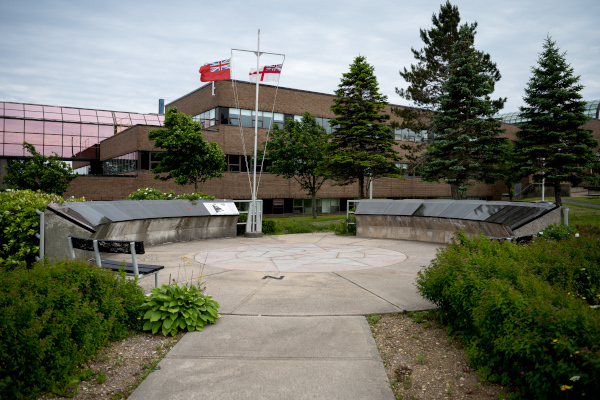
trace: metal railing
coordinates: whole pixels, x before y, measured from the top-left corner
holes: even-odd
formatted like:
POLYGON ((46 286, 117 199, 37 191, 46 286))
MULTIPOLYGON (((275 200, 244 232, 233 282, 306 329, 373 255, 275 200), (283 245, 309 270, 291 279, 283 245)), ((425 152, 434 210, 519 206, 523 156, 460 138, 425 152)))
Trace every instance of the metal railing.
MULTIPOLYGON (((259 200, 257 199, 256 201, 258 210, 257 215, 257 220, 256 222, 258 227, 262 227, 263 211, 263 200, 259 200)), ((249 203, 250 208, 252 204, 252 200, 233 200, 234 203, 249 203)), ((238 209, 239 214, 248 214, 250 210, 247 210, 243 211, 238 209)), ((237 225, 247 225, 248 221, 249 220, 242 222, 238 222, 237 225)))
POLYGON ((350 222, 349 214, 355 214, 356 204, 357 204, 362 200, 347 200, 347 209, 346 226, 352 225, 356 225, 356 222, 350 222), (353 203, 353 205, 351 208, 350 203, 353 203))

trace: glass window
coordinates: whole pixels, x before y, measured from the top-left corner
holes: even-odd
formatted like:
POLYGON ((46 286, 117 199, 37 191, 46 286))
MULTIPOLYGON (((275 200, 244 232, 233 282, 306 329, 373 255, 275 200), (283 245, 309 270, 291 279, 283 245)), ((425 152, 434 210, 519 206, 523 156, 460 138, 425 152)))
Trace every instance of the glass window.
POLYGON ((82 116, 86 115, 87 116, 94 116, 94 118, 97 114, 96 115, 96 110, 92 110, 80 109, 80 115, 82 116))
POLYGON ((43 127, 43 121, 39 121, 25 120, 25 132, 28 133, 42 133, 44 132, 43 127))
POLYGON ((30 118, 43 119, 44 117, 44 116, 43 112, 29 111, 25 111, 25 116, 26 118, 30 118))
POLYGON ((22 144, 24 141, 24 134, 22 133, 9 132, 5 132, 4 137, 4 141, 5 143, 9 143, 22 144))
POLYGON ((66 121, 73 121, 80 122, 81 120, 80 116, 79 115, 69 114, 63 114, 63 120, 66 121))
POLYGON ((24 107, 25 111, 32 111, 39 112, 43 112, 43 110, 42 106, 36 105, 25 104, 24 107))
POLYGON ((94 125, 82 124, 81 127, 81 135, 86 136, 97 136, 98 134, 98 125, 94 125))
POLYGON ((155 115, 145 115, 145 118, 146 124, 151 125, 157 125, 159 122, 158 117, 155 115))
POLYGON ((51 122, 45 121, 44 124, 44 132, 48 134, 62 134, 62 123, 58 122, 51 122))
POLYGON ((281 126, 283 126, 284 120, 284 114, 282 113, 274 113, 273 115, 274 121, 272 122, 277 123, 281 126))
POLYGON ((17 103, 6 103, 5 102, 4 107, 6 110, 22 110, 24 109, 23 104, 17 103))
POLYGON ((44 143, 46 146, 51 145, 61 145, 62 143, 62 135, 45 135, 44 142, 44 143))
POLYGON ((78 136, 63 136, 63 143, 62 143, 64 147, 72 147, 76 146, 79 147, 81 142, 81 138, 78 136))
POLYGON ((81 124, 67 123, 63 123, 63 134, 66 135, 80 135, 81 129, 81 124))
POLYGON ((241 125, 245 127, 250 127, 254 126, 252 121, 253 113, 251 110, 243 109, 239 111, 241 111, 241 125))
POLYGON ((79 115, 79 109, 70 108, 62 107, 62 113, 64 114, 79 115))
POLYGON ((5 131, 10 132, 24 132, 24 121, 20 120, 6 119, 5 122, 5 131))
POLYGON ((81 117, 81 121, 83 122, 98 123, 98 118, 95 116, 86 115, 82 115, 81 117))
POLYGON ((20 110, 16 110, 6 109, 5 112, 5 116, 18 117, 23 118, 24 116, 24 111, 20 110))
POLYGON ((44 135, 41 133, 26 133, 25 136, 25 141, 31 144, 38 145, 43 145, 44 139, 44 135))
POLYGON ((44 112, 44 118, 47 119, 58 120, 62 120, 62 114, 56 113, 54 113, 44 112))
POLYGON ((24 155, 24 151, 22 147, 22 145, 10 144, 4 144, 4 155, 9 156, 22 156, 24 155))
POLYGON ((60 107, 43 106, 44 112, 45 113, 51 113, 62 114, 62 111, 60 107))
POLYGON ((114 124, 114 121, 112 117, 106 117, 98 116, 98 121, 99 123, 108 124, 114 124))
POLYGON ((98 125, 99 132, 99 136, 102 138, 106 138, 114 135, 114 130, 113 126, 101 125, 99 127, 98 125))
POLYGON ((54 155, 51 153, 56 153, 58 157, 63 157, 63 150, 62 146, 44 146, 44 149, 43 154, 49 156, 54 155))

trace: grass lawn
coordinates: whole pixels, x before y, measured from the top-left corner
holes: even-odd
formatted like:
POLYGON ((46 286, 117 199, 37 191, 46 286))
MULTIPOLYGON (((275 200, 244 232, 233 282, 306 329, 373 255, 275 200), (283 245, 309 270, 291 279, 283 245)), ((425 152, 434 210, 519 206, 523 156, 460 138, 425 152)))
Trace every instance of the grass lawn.
POLYGON ((572 197, 566 198, 569 200, 577 202, 600 205, 600 196, 591 196, 587 197, 572 197))
POLYGON ((316 232, 334 231, 340 220, 345 219, 346 215, 344 214, 334 214, 332 215, 320 215, 317 219, 313 219, 311 215, 306 216, 292 217, 268 218, 264 218, 267 220, 274 220, 276 223, 276 230, 275 234, 309 233, 316 232))
POLYGON ((600 227, 600 209, 596 209, 579 206, 568 204, 569 212, 569 225, 591 225, 596 227, 600 227))

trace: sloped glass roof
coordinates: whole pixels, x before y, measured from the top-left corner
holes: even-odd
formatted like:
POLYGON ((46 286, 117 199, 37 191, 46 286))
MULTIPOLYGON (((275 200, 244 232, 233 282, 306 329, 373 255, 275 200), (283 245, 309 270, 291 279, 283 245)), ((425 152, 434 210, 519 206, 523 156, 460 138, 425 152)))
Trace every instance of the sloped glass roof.
MULTIPOLYGON (((599 119, 600 105, 600 100, 594 100, 586 102, 586 110, 585 115, 591 118, 599 119)), ((526 121, 526 120, 520 117, 520 112, 513 112, 500 114, 495 117, 501 118, 501 122, 511 124, 515 124, 526 121)))

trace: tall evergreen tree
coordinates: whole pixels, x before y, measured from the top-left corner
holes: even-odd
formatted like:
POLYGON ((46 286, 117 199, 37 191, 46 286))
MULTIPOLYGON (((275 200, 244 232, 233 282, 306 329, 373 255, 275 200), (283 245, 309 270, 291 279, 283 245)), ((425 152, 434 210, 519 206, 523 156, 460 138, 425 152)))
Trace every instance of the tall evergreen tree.
POLYGON ((442 89, 443 93, 439 96, 440 108, 433 118, 433 132, 435 137, 431 140, 424 156, 422 179, 426 181, 435 182, 441 179, 450 184, 453 199, 465 199, 467 189, 475 182, 493 183, 500 178, 499 160, 507 152, 508 140, 499 136, 503 131, 498 120, 493 117, 503 106, 506 99, 491 100, 490 96, 493 92, 495 83, 499 80, 500 74, 494 64, 490 64, 490 59, 474 48, 474 33, 471 27, 466 24, 460 28, 458 41, 454 45, 453 61, 449 64, 449 77, 442 89))
POLYGON ((520 108, 520 117, 526 121, 518 124, 520 130, 517 134, 516 151, 521 161, 519 171, 522 176, 533 175, 534 180, 539 182, 543 179, 554 187, 556 205, 562 206, 560 190, 561 181, 577 185, 590 175, 585 171, 597 162, 594 151, 599 142, 593 138, 591 130, 581 128, 589 119, 585 114, 585 104, 579 92, 584 88, 579 83, 579 76, 575 76, 573 68, 566 62, 565 53, 561 53, 549 35, 543 45, 543 50, 538 59, 537 66, 532 67, 532 76, 526 87, 524 101, 527 105, 520 108))
MULTIPOLYGON (((417 64, 411 64, 410 69, 405 68, 399 72, 401 76, 408 84, 408 88, 396 88, 397 95, 410 102, 413 107, 397 108, 392 108, 392 112, 403 119, 399 128, 425 133, 429 138, 433 127, 432 115, 440 108, 441 96, 445 94, 444 86, 448 80, 450 72, 449 67, 454 59, 453 45, 458 41, 459 36, 460 14, 457 6, 454 6, 448 1, 440 7, 439 13, 432 15, 432 29, 420 29, 420 37, 424 44, 423 48, 419 50, 411 49, 417 64)), ((402 144, 401 148, 408 151, 406 157, 415 167, 424 162, 422 152, 426 146, 425 142, 418 144, 402 144)), ((482 67, 486 73, 492 75, 497 74, 496 81, 500 78, 495 64, 491 62, 489 54, 480 53, 482 67)), ((467 25, 475 36, 477 23, 475 22, 467 25)))
POLYGON ((394 147, 394 140, 391 129, 383 124, 390 119, 390 115, 382 113, 387 104, 387 97, 379 93, 378 83, 374 73, 374 67, 368 64, 365 57, 359 55, 350 66, 350 72, 344 73, 331 108, 336 117, 329 122, 335 129, 327 148, 327 157, 324 168, 326 175, 337 181, 339 185, 347 185, 358 181, 358 198, 365 198, 365 179, 387 176, 400 176, 401 170, 395 165, 401 159, 394 147))

